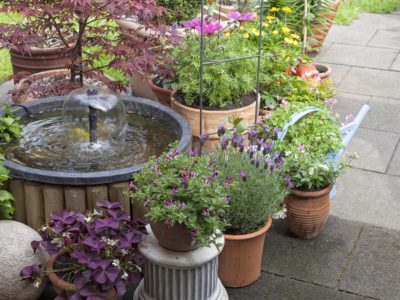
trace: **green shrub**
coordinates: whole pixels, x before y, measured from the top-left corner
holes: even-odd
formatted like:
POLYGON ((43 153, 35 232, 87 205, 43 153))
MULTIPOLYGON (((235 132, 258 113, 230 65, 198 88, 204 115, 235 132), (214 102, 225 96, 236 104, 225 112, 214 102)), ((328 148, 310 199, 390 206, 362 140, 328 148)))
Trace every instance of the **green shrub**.
POLYGON ((168 9, 164 17, 167 24, 172 24, 177 22, 179 23, 183 21, 188 20, 196 16, 200 12, 201 2, 198 0, 158 0, 158 4, 168 9))

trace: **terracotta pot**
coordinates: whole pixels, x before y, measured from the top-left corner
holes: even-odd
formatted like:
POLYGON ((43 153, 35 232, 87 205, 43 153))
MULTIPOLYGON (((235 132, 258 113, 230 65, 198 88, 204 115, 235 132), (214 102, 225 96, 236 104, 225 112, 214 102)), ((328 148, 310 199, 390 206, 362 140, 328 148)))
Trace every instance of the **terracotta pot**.
POLYGON ((319 73, 321 80, 324 80, 329 78, 332 72, 332 71, 331 67, 325 64, 320 63, 316 63, 316 68, 319 73))
MULTIPOLYGON (((35 82, 33 81, 38 80, 47 77, 53 77, 70 75, 70 71, 67 69, 59 69, 57 70, 53 70, 37 73, 21 79, 19 83, 15 85, 14 90, 21 89, 25 86, 23 85, 28 85, 29 87, 30 82, 35 82)), ((15 103, 25 103, 30 102, 35 100, 35 99, 27 95, 22 94, 22 95, 15 96, 13 92, 12 101, 15 103)), ((107 85, 112 82, 113 78, 110 77, 105 75, 100 75, 100 74, 96 77, 107 85)), ((62 95, 57 95, 60 96, 64 96, 62 95)))
POLYGON ((159 102, 165 105, 170 106, 171 104, 171 95, 173 91, 168 89, 162 88, 158 86, 155 84, 154 83, 153 79, 149 79, 149 82, 148 80, 151 89, 153 93, 159 102))
POLYGON ((315 51, 322 47, 323 42, 325 41, 326 37, 327 36, 335 18, 337 10, 340 4, 341 0, 337 0, 330 6, 331 12, 329 13, 324 14, 324 17, 327 22, 326 24, 313 24, 311 28, 311 33, 308 37, 309 40, 313 40, 313 41, 310 45, 311 48, 315 51))
MULTIPOLYGON (((32 47, 29 54, 28 53, 24 54, 19 52, 14 49, 10 49, 11 62, 13 69, 13 74, 17 76, 17 73, 23 72, 29 74, 33 74, 45 71, 66 68, 71 65, 72 61, 72 56, 71 51, 64 46, 48 48, 38 48, 32 47)), ((16 80, 15 83, 16 83, 20 80, 16 80)))
MULTIPOLYGON (((229 116, 236 118, 240 117, 246 125, 254 125, 256 109, 256 100, 254 102, 246 106, 234 109, 226 110, 203 110, 202 118, 202 133, 216 133, 218 126, 222 121, 227 129, 233 126, 226 121, 226 117, 229 116)), ((200 133, 200 109, 189 107, 182 104, 175 99, 175 90, 171 96, 171 108, 172 108, 183 116, 188 122, 192 130, 194 145, 197 146, 198 141, 198 137, 200 133)), ((209 137, 203 148, 206 151, 211 151, 215 149, 219 142, 218 136, 216 134, 209 137)), ((260 97, 258 94, 258 105, 260 102, 260 97)), ((259 110, 259 104, 257 110, 257 115, 259 110)))
POLYGON ((225 245, 219 257, 218 275, 224 286, 229 287, 242 287, 247 286, 255 282, 261 276, 261 266, 264 244, 266 233, 270 228, 273 220, 269 218, 266 224, 259 230, 253 233, 242 235, 231 235, 225 234, 225 245))
POLYGON ((285 198, 285 203, 287 210, 287 218, 286 216, 289 232, 294 236, 301 239, 312 239, 319 235, 320 232, 328 220, 330 204, 330 192, 332 188, 332 184, 324 189, 319 191, 308 191, 292 190, 290 195, 285 198))
POLYGON ((160 245, 170 250, 175 251, 191 251, 199 248, 199 245, 194 241, 190 231, 185 225, 176 223, 170 228, 166 227, 163 222, 159 221, 160 222, 149 222, 152 230, 160 245))
MULTIPOLYGON (((47 262, 46 269, 47 275, 52 284, 54 291, 59 295, 65 291, 67 293, 68 299, 79 289, 73 284, 63 280, 54 272, 54 265, 56 260, 67 252, 64 250, 50 257, 47 262)), ((123 298, 118 295, 114 289, 108 291, 106 296, 103 298, 106 300, 118 300, 123 298)))

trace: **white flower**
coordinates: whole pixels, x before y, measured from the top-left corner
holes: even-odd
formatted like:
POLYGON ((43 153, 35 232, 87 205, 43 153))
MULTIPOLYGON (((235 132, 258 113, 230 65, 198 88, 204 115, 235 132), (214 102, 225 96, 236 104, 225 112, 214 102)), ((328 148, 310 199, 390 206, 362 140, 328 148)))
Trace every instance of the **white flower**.
POLYGON ((93 222, 93 220, 92 216, 87 216, 89 217, 85 217, 84 219, 87 224, 88 222, 88 224, 93 222))
POLYGON ((120 268, 120 263, 119 259, 113 259, 112 265, 118 268, 120 268))
POLYGON ((292 153, 292 151, 291 150, 287 150, 286 152, 285 150, 285 156, 287 157, 291 155, 292 153))
POLYGON ((71 234, 72 233, 66 232, 65 231, 62 235, 63 237, 70 238, 71 234))
POLYGON ((46 226, 42 226, 40 230, 44 232, 45 230, 46 232, 47 227, 46 226))
POLYGON ((115 246, 118 242, 119 240, 118 239, 114 240, 108 238, 104 236, 103 237, 102 235, 101 240, 104 242, 108 245, 111 246, 115 246))
POLYGON ((54 238, 51 242, 51 243, 56 245, 60 247, 61 247, 65 244, 64 243, 63 239, 59 238, 54 238))
POLYGON ((319 164, 319 168, 324 169, 322 170, 328 171, 329 169, 329 167, 325 164, 319 164))
POLYGON ((314 173, 314 168, 310 168, 308 174, 309 172, 309 174, 311 177, 314 173))
POLYGON ((101 212, 95 209, 93 211, 93 215, 96 216, 97 215, 101 215, 101 212))
POLYGON ((123 256, 127 255, 128 254, 128 250, 124 249, 121 249, 121 252, 123 256))
POLYGON ((33 282, 34 287, 39 288, 41 284, 41 278, 39 277, 35 279, 34 284, 33 282))
POLYGON ((285 206, 281 211, 279 211, 274 214, 273 213, 272 219, 282 219, 286 218, 286 214, 287 210, 285 206))
POLYGON ((125 280, 126 279, 128 278, 128 273, 124 271, 122 276, 120 277, 125 280))

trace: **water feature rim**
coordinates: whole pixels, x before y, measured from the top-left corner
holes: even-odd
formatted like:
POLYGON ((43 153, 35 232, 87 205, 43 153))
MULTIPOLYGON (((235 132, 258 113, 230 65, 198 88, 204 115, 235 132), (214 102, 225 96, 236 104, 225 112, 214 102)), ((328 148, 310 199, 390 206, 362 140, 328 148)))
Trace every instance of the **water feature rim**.
MULTIPOLYGON (((10 177, 17 179, 53 184, 68 185, 88 185, 107 184, 130 180, 133 173, 140 171, 144 164, 137 164, 129 167, 112 170, 93 172, 68 172, 50 171, 24 166, 6 159, 4 164, 6 168, 10 169, 10 177)), ((179 114, 170 108, 152 100, 131 96, 123 95, 121 98, 126 106, 128 112, 133 110, 129 107, 136 106, 141 109, 134 111, 145 116, 153 116, 167 122, 175 124, 177 132, 180 137, 179 141, 178 150, 184 152, 188 151, 191 145, 192 139, 191 129, 187 121, 179 114)), ((22 105, 35 114, 36 112, 54 110, 61 107, 65 97, 51 97, 49 98, 36 100, 22 105)), ((19 108, 14 114, 22 117, 28 114, 25 109, 19 108)), ((0 115, 4 115, 6 110, 2 109, 0 115)))

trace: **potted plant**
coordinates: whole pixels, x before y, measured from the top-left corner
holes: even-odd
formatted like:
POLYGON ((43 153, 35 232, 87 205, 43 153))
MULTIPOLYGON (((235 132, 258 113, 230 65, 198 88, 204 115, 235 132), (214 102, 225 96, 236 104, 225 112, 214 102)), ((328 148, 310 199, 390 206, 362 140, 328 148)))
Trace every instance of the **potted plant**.
MULTIPOLYGON (((15 24, 1 24, 0 29, 0 43, 2 47, 15 48, 21 51, 27 51, 47 38, 44 33, 52 33, 67 50, 71 55, 71 62, 66 66, 70 71, 69 79, 62 76, 61 80, 43 80, 45 85, 50 81, 55 94, 63 93, 68 94, 72 88, 66 88, 66 81, 76 82, 82 85, 84 74, 91 76, 105 68, 117 69, 129 74, 138 71, 146 72, 152 68, 158 58, 158 50, 152 47, 153 38, 136 35, 130 35, 128 31, 117 26, 110 20, 120 18, 124 16, 134 16, 140 20, 144 28, 150 30, 158 30, 161 26, 155 19, 163 13, 162 7, 157 6, 155 1, 134 0, 112 1, 105 3, 101 1, 49 1, 45 0, 33 1, 22 0, 18 5, 12 4, 8 1, 0 1, 3 12, 15 12, 24 15, 32 16, 32 21, 15 24), (71 38, 74 44, 68 43, 71 38)), ((159 36, 166 37, 165 30, 159 32, 159 36)), ((117 87, 118 83, 113 83, 111 87, 117 87)), ((37 89, 39 99, 41 89, 37 89)), ((47 73, 46 78, 52 78, 47 73)))
MULTIPOLYGON (((229 202, 226 217, 229 226, 224 230, 225 246, 219 257, 219 277, 224 285, 228 287, 243 287, 251 284, 259 278, 261 273, 261 264, 266 233, 271 226, 272 218, 276 218, 284 214, 283 200, 287 192, 283 179, 280 174, 281 157, 279 153, 274 152, 274 145, 278 130, 269 130, 265 127, 260 127, 261 138, 257 138, 257 131, 251 127, 248 132, 248 142, 243 134, 239 134, 235 128, 231 134, 221 135, 221 146, 219 150, 212 155, 217 162, 218 169, 225 181, 230 180, 236 182, 231 187, 229 202), (246 145, 250 145, 246 151, 246 145)), ((225 131, 221 125, 218 131, 221 134, 225 131)))
POLYGON ((287 221, 289 232, 296 237, 303 239, 312 239, 319 235, 327 221, 329 216, 330 200, 330 192, 336 179, 341 174, 342 165, 337 166, 323 154, 312 154, 304 150, 301 145, 297 151, 287 157, 284 157, 283 172, 287 177, 288 182, 290 182, 291 191, 290 195, 286 197, 285 202, 287 210, 287 221))
MULTIPOLYGON (((256 80, 257 61, 253 59, 246 59, 225 63, 208 65, 203 68, 203 112, 202 133, 213 132, 220 122, 224 122, 225 116, 241 117, 248 124, 253 124, 256 110, 256 97, 258 97, 254 91, 256 80)), ((200 82, 200 39, 201 23, 198 18, 184 23, 188 31, 187 36, 181 47, 174 47, 173 53, 175 63, 174 67, 177 89, 172 96, 171 107, 184 116, 191 126, 193 137, 198 137, 200 133, 200 96, 199 92, 200 82)), ((204 32, 206 36, 204 40, 204 58, 209 61, 224 59, 233 59, 239 57, 257 54, 257 48, 247 42, 239 28, 224 33, 221 23, 212 18, 207 18, 204 22, 204 32)), ((254 14, 250 13, 242 14, 235 15, 237 25, 254 18, 254 14)))
POLYGON ((168 152, 164 153, 157 159, 150 160, 140 173, 133 174, 133 180, 137 186, 130 191, 130 199, 142 202, 148 212, 146 216, 149 218, 152 230, 161 245, 171 250, 178 251, 190 251, 202 246, 208 246, 213 244, 220 247, 215 241, 222 236, 222 231, 226 224, 224 217, 225 211, 228 205, 227 200, 227 187, 218 180, 220 176, 215 164, 209 157, 205 156, 198 157, 194 151, 188 154, 181 153, 173 148, 168 152))
POLYGON ((35 252, 41 246, 51 255, 46 266, 35 265, 24 267, 20 274, 23 280, 28 280, 38 285, 46 274, 61 299, 89 298, 93 297, 99 299, 120 299, 126 292, 126 285, 129 281, 137 285, 141 278, 141 269, 145 260, 136 247, 146 232, 144 224, 139 221, 131 221, 127 213, 123 212, 121 205, 117 202, 111 202, 104 200, 97 203, 97 208, 84 214, 73 212, 53 213, 49 224, 43 226, 40 231, 42 241, 32 241, 31 245, 35 252))

